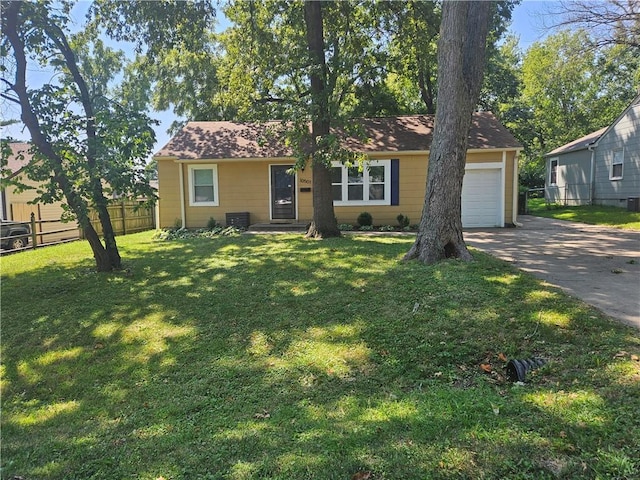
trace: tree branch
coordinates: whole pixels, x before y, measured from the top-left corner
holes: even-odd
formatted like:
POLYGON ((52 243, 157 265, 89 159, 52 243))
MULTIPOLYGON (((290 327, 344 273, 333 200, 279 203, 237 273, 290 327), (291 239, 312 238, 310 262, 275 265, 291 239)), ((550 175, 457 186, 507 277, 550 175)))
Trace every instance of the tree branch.
POLYGON ((12 97, 4 93, 0 93, 0 97, 1 97, 9 101, 13 102, 17 104, 20 104, 20 100, 18 98, 12 97))

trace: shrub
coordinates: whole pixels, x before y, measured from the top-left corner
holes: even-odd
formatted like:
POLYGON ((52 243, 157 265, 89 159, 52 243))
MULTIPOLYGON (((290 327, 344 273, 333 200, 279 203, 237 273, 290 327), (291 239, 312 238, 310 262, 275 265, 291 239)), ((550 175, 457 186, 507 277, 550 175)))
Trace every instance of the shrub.
POLYGON ((218 236, 232 236, 241 234, 243 230, 234 226, 224 227, 219 225, 210 230, 204 229, 190 230, 185 228, 175 229, 169 229, 159 230, 154 233, 153 237, 155 240, 166 241, 172 241, 185 239, 202 238, 214 238, 218 236))
POLYGON ((218 225, 218 224, 214 218, 212 217, 210 217, 207 223, 206 228, 208 230, 214 230, 218 225))
POLYGON ((399 223, 400 228, 404 229, 404 228, 409 226, 410 224, 410 220, 408 216, 404 216, 403 214, 399 214, 397 217, 398 225, 399 223))
POLYGON ((379 228, 379 230, 383 232, 386 231, 394 231, 395 229, 396 228, 391 225, 384 225, 379 228))
POLYGON ((373 222, 372 216, 370 213, 366 212, 362 212, 357 218, 357 222, 360 227, 371 226, 372 226, 373 222))
POLYGON ((359 230, 362 231, 373 231, 373 226, 371 225, 363 225, 365 226, 361 226, 359 230))
POLYGON ((339 230, 344 231, 350 231, 354 229, 353 225, 349 224, 339 224, 338 226, 339 230))

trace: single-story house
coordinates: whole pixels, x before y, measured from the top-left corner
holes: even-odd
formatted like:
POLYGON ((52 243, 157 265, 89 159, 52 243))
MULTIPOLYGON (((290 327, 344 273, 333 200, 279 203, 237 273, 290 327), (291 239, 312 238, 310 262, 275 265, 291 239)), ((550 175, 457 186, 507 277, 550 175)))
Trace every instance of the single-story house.
POLYGON ((16 187, 10 185, 0 190, 0 215, 3 220, 19 222, 30 222, 32 212, 37 222, 44 222, 37 224, 36 231, 41 234, 37 239, 39 244, 56 242, 80 237, 76 223, 64 223, 60 221, 62 215, 64 211, 61 202, 55 202, 50 204, 38 203, 32 203, 37 195, 36 191, 37 183, 27 178, 24 174, 24 167, 32 161, 32 155, 28 152, 32 144, 19 142, 10 142, 11 154, 7 160, 7 168, 10 172, 7 178, 15 180, 31 188, 18 192, 16 187))
POLYGON ((578 205, 593 204, 626 207, 636 210, 640 209, 639 203, 637 199, 640 195, 640 94, 631 103, 615 120, 612 124, 560 147, 545 155, 546 163, 545 197, 550 202, 568 205, 578 205))
MULTIPOLYGON (((289 170, 294 164, 291 151, 279 137, 267 133, 273 123, 240 123, 222 121, 218 122, 189 122, 153 157, 157 158, 159 189, 159 226, 163 228, 177 226, 192 228, 204 227, 211 218, 221 223, 242 213, 248 223, 306 223, 312 219, 312 175, 310 166, 290 176, 289 170)), ((352 151, 365 153, 369 160, 364 173, 335 162, 333 166, 334 208, 338 223, 355 224, 359 214, 366 210, 371 214, 375 225, 396 225, 399 213, 409 217, 411 223, 419 223, 425 194, 427 166, 435 116, 427 115, 357 119, 366 140, 346 134, 340 136, 342 145, 352 151)), ((491 112, 474 113, 470 134, 462 196, 462 222, 465 227, 499 227, 516 224, 518 184, 517 156, 522 146, 491 112)))

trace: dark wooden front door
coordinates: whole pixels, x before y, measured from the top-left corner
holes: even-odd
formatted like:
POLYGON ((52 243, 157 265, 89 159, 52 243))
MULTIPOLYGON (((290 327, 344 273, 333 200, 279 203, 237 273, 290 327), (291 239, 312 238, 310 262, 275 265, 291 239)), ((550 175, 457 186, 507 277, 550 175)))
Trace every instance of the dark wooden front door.
POLYGON ((296 219, 295 175, 288 174, 287 171, 293 167, 292 165, 271 165, 271 191, 272 213, 272 219, 296 219))

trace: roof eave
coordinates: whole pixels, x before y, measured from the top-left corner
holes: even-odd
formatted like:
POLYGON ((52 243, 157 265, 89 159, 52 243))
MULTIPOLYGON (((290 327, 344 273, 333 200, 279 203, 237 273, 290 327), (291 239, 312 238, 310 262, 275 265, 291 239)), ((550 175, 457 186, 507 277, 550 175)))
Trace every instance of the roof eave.
POLYGON ((599 141, 606 135, 607 135, 610 130, 613 129, 616 124, 635 106, 640 104, 640 92, 623 111, 607 128, 592 145, 595 148, 597 148, 599 141))
MULTIPOLYGON (((154 158, 158 160, 169 160, 178 163, 198 163, 252 161, 295 161, 296 157, 290 156, 262 157, 235 157, 213 158, 201 157, 203 158, 181 158, 175 155, 155 155, 154 158)), ((391 157, 399 155, 429 155, 430 149, 421 149, 419 150, 391 150, 369 151, 362 151, 358 152, 366 155, 383 156, 387 156, 391 157)), ((520 146, 506 146, 504 147, 489 147, 471 148, 467 149, 467 153, 485 153, 509 151, 513 151, 519 154, 524 148, 520 146)))

